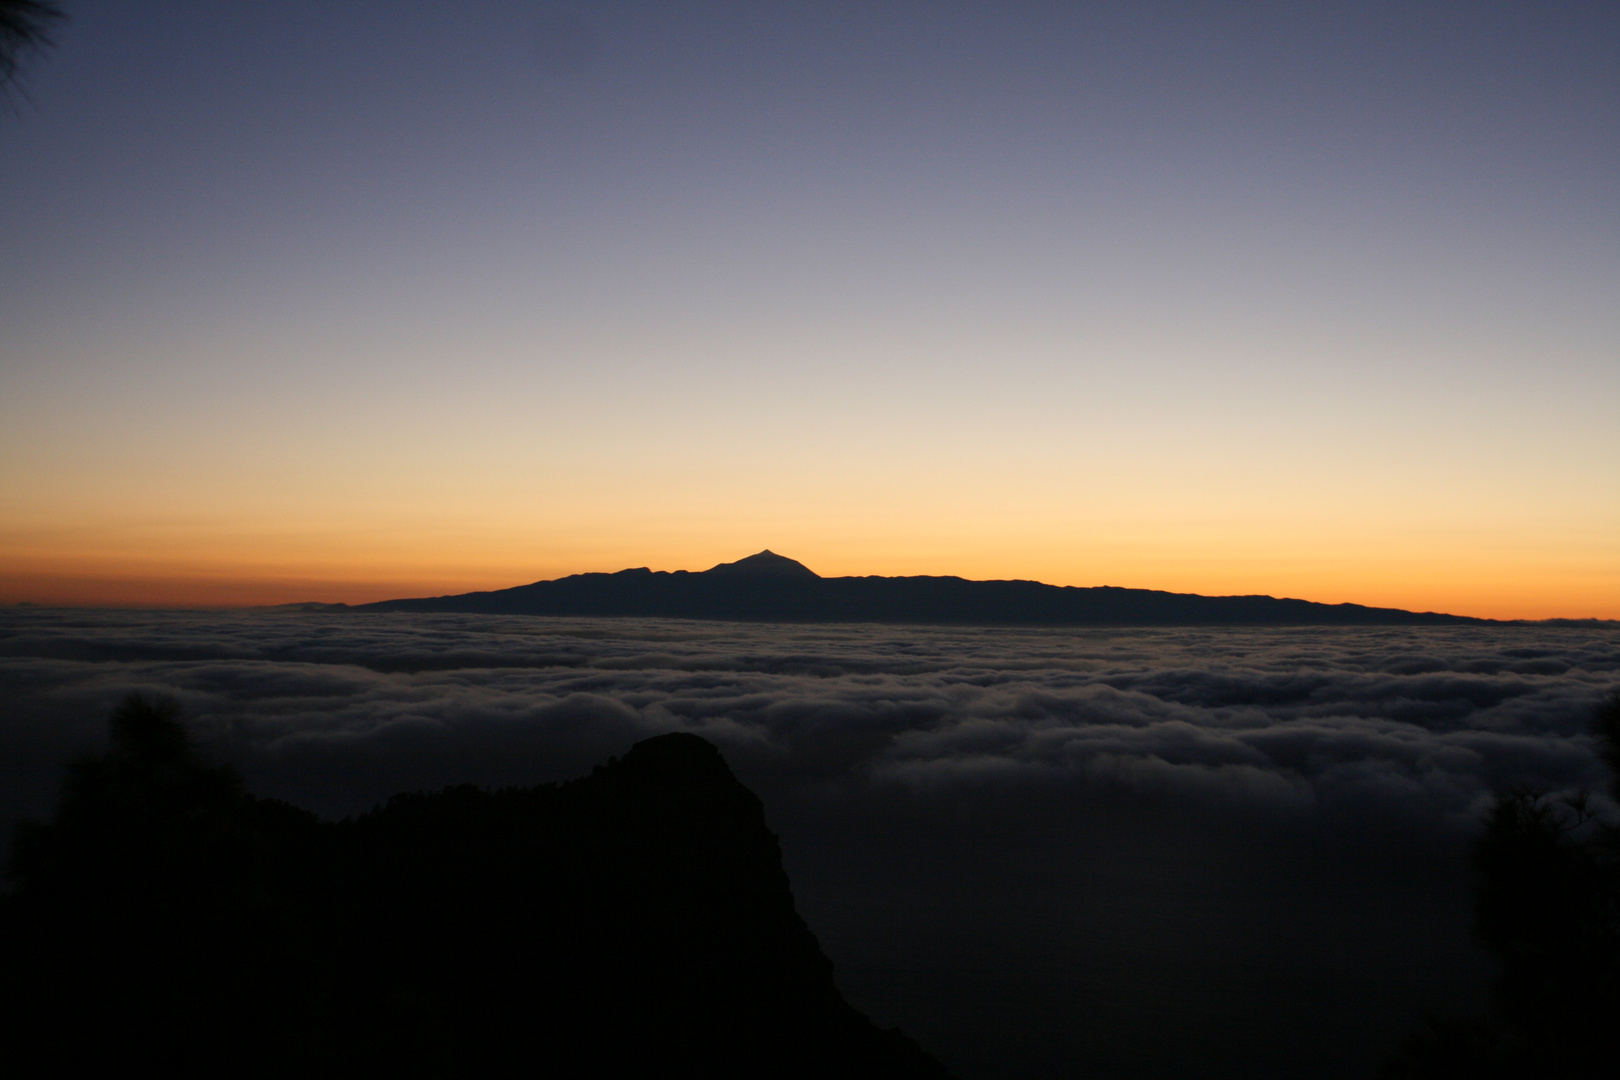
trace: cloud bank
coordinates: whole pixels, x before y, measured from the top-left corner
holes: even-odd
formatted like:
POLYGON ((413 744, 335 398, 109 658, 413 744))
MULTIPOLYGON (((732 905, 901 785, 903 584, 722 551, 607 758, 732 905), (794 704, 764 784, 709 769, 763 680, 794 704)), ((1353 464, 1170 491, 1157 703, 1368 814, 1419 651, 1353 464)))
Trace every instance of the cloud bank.
POLYGON ((1362 1074, 1419 1010, 1476 988, 1481 970, 1467 943, 1467 842, 1494 793, 1524 784, 1555 791, 1605 786, 1585 728, 1593 702, 1620 680, 1620 632, 1604 628, 1513 627, 1080 630, 761 625, 647 620, 283 612, 177 613, 16 610, 0 614, 0 744, 7 815, 48 812, 61 763, 77 748, 98 746, 109 707, 132 689, 178 698, 205 751, 240 767, 253 790, 341 816, 399 791, 465 781, 502 786, 571 777, 651 734, 684 729, 713 740, 766 803, 804 912, 834 957, 851 1000, 886 1022, 903 1024, 965 1077, 1051 1076, 1082 1062, 1095 1076, 1128 1075, 1144 1065, 1189 1076, 1240 1064, 1246 1075, 1362 1074))
POLYGON ((1406 815, 1421 828, 1470 824, 1491 793, 1520 783, 1556 788, 1603 783, 1584 728, 1590 704, 1620 678, 1620 634, 1610 630, 1526 628, 1203 630, 1099 631, 858 626, 828 628, 691 622, 262 612, 234 614, 14 611, 0 622, 0 676, 11 704, 0 739, 41 749, 95 744, 108 706, 131 689, 177 697, 205 746, 256 777, 300 787, 301 772, 319 772, 321 789, 302 792, 332 814, 358 810, 399 787, 457 782, 528 783, 570 775, 641 737, 672 730, 696 731, 723 746, 741 771, 767 783, 897 785, 919 792, 976 787, 1117 784, 1200 800, 1256 800, 1324 812, 1406 815))

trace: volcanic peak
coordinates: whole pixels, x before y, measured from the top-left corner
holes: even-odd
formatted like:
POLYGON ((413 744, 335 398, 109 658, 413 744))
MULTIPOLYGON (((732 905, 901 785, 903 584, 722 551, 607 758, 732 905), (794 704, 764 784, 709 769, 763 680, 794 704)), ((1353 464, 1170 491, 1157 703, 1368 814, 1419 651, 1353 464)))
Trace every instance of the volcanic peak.
POLYGON ((721 563, 702 573, 708 575, 816 579, 820 576, 800 562, 774 553, 767 549, 731 563, 721 563))

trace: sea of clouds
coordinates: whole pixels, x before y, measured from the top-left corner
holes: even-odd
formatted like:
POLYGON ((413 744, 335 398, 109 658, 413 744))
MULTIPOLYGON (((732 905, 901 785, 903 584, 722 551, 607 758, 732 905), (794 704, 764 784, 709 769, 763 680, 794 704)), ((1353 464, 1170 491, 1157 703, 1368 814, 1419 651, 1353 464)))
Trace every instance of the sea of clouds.
POLYGON ((1541 627, 1197 629, 1108 630, 779 625, 647 620, 269 611, 222 613, 13 609, 0 614, 0 813, 48 814, 61 766, 75 750, 103 745, 106 713, 131 690, 175 698, 206 753, 237 765, 253 790, 336 815, 362 811, 393 792, 455 783, 524 784, 575 777, 648 735, 683 729, 711 739, 767 805, 803 912, 838 965, 841 984, 858 1006, 915 1034, 964 1077, 1365 1075, 1425 1006, 1477 1007, 1488 970, 1468 943, 1468 845, 1494 795, 1522 785, 1554 792, 1607 787, 1586 728, 1596 700, 1620 683, 1620 628, 1541 627))

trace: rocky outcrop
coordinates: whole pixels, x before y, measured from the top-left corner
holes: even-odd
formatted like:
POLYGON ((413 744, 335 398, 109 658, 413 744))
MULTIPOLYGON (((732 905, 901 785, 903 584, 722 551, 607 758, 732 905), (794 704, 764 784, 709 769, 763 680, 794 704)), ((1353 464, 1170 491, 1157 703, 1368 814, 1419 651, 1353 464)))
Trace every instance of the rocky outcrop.
POLYGON ((3 902, 8 1057, 39 1075, 93 1068, 219 1075, 562 1076, 945 1077, 941 1066, 898 1031, 879 1029, 845 1002, 834 985, 832 966, 795 910, 777 843, 757 798, 735 779, 715 746, 685 733, 654 737, 575 782, 491 792, 470 786, 400 796, 356 819, 324 824, 302 810, 245 795, 233 774, 195 761, 172 714, 133 700, 115 716, 112 752, 74 764, 56 821, 20 829, 13 865, 14 890, 3 902))

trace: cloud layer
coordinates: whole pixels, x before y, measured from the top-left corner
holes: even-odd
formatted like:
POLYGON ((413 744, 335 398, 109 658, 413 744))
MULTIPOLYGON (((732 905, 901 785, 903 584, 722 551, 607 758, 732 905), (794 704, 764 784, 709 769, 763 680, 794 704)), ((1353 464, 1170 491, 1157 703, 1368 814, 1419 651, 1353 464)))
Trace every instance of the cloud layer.
POLYGON ((1418 1008, 1478 983, 1479 965, 1467 946, 1466 843, 1493 794, 1523 783, 1551 790, 1605 786, 1585 728, 1594 700, 1620 681, 1620 632, 1546 627, 1077 630, 758 625, 691 622, 269 612, 161 613, 15 610, 0 615, 0 743, 7 814, 47 812, 61 764, 75 748, 98 745, 109 706, 132 689, 178 698, 206 751, 239 766, 253 790, 343 815, 401 790, 470 780, 495 786, 570 777, 650 734, 683 729, 711 738, 763 799, 782 840, 801 906, 837 961, 851 999, 883 1019, 904 1024, 967 1076, 1045 1075, 1082 1056, 1098 1075, 1244 1060, 1251 1076, 1367 1065, 1368 1025, 1390 1039, 1418 1008), (1217 1019, 1234 1009, 1291 1031, 1265 1035, 1270 1059, 1255 1059, 1250 1029, 1217 1019), (1360 1017, 1323 1027, 1324 1010, 1360 1017))
POLYGON ((667 621, 268 613, 225 614, 19 611, 0 621, 0 674, 12 703, 2 736, 15 747, 93 744, 109 704, 131 689, 178 697, 205 745, 253 775, 294 785, 306 767, 328 776, 317 797, 329 813, 357 810, 398 787, 458 782, 519 783, 566 776, 650 733, 691 729, 720 743, 745 774, 804 782, 939 788, 1103 783, 1148 788, 1193 798, 1250 799, 1328 811, 1405 815, 1422 828, 1472 822, 1490 793, 1515 785, 1602 786, 1584 728, 1591 703, 1620 677, 1620 634, 1610 630, 1522 628, 1071 631, 1067 630, 768 626, 667 621))

